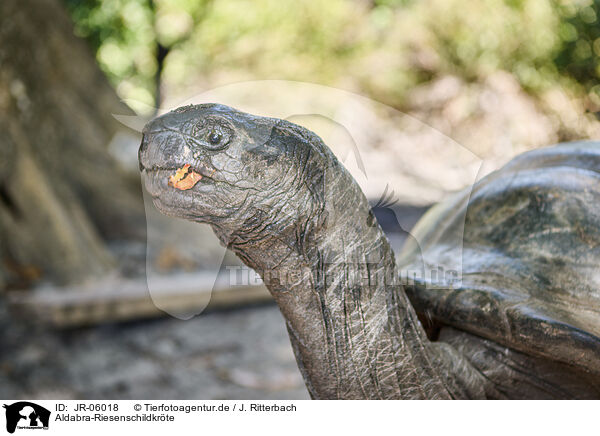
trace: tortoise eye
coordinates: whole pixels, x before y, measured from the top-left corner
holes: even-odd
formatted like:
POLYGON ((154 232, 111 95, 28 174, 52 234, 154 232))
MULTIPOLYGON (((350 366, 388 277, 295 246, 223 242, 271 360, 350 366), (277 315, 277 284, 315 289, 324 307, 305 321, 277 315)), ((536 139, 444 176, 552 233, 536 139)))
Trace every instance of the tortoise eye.
POLYGON ((222 138, 222 134, 214 130, 211 130, 208 136, 208 142, 213 145, 217 145, 221 142, 222 138))
POLYGON ((224 122, 217 122, 210 120, 204 120, 193 126, 191 133, 193 138, 188 139, 197 145, 212 151, 220 150, 226 147, 233 137, 233 131, 231 127, 224 122))

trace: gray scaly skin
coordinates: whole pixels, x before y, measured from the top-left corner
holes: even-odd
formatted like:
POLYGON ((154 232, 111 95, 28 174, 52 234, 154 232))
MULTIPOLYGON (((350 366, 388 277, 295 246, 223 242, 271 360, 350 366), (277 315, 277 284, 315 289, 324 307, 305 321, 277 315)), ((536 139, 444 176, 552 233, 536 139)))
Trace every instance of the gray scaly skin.
POLYGON ((157 208, 165 214, 209 224, 224 245, 235 252, 247 265, 260 273, 284 316, 297 361, 311 396, 320 399, 358 399, 375 398, 419 399, 480 398, 485 396, 483 377, 472 369, 469 363, 448 345, 429 342, 399 282, 393 253, 386 237, 372 215, 367 200, 354 180, 317 136, 301 127, 285 121, 254 116, 220 105, 200 105, 181 108, 155 119, 145 127, 139 158, 146 186, 157 208), (181 191, 167 185, 168 177, 186 163, 204 177, 193 189, 181 191))
MULTIPOLYGON (((523 332, 508 330, 507 337, 479 336, 473 309, 485 312, 490 305, 475 306, 484 297, 513 295, 510 289, 489 287, 493 292, 465 289, 436 294, 443 303, 430 306, 419 298, 425 290, 412 291, 413 303, 429 316, 429 308, 441 308, 433 313, 434 319, 445 320, 434 343, 427 337, 400 282, 392 250, 358 185, 318 137, 302 127, 282 120, 253 116, 219 104, 182 107, 147 124, 139 154, 140 168, 156 207, 165 214, 211 225, 221 242, 261 275, 284 316, 297 361, 312 398, 343 399, 558 398, 599 398, 600 384, 598 377, 574 360, 554 360, 543 353, 528 353, 527 348, 507 349, 523 332), (186 164, 203 178, 189 190, 180 190, 168 185, 169 177, 186 164), (453 303, 458 310, 443 311, 453 303), (454 294, 468 298, 451 298, 454 294)), ((484 218, 483 225, 472 228, 466 241, 487 226, 484 218)), ((527 330, 539 326, 536 320, 523 318, 527 330)), ((563 344, 567 346, 582 336, 579 329, 563 344)), ((537 319, 548 320, 542 303, 537 319)), ((486 270, 485 264, 473 266, 487 278, 486 270)), ((488 327, 494 332, 499 328, 495 317, 488 327)), ((428 226, 428 220, 420 227, 434 231, 441 225, 428 226)), ((591 339, 582 343, 584 347, 595 347, 591 339)), ((488 259, 475 253, 472 259, 488 259)), ((543 336, 536 346, 546 345, 543 336)), ((515 258, 511 265, 524 261, 515 258)))

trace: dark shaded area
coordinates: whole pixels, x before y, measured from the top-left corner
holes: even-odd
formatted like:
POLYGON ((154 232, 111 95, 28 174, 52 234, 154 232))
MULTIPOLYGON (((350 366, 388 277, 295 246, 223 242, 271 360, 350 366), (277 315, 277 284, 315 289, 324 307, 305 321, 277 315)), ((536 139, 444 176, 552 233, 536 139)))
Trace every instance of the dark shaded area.
POLYGON ((0 5, 0 110, 0 153, 3 157, 0 170, 0 265, 15 264, 0 273, 8 287, 34 284, 41 275, 33 276, 23 271, 39 270, 43 279, 60 283, 71 283, 101 276, 114 267, 116 260, 107 245, 112 240, 145 240, 145 217, 139 182, 131 179, 108 152, 108 145, 121 126, 112 114, 131 114, 130 110, 121 103, 96 62, 86 43, 73 35, 73 25, 60 0, 5 0, 0 5))

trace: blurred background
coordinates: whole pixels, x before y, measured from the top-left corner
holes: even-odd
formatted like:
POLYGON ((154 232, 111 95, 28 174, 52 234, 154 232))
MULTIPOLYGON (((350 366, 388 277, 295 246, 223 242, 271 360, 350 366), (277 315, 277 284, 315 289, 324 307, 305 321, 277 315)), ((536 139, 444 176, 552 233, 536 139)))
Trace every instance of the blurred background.
MULTIPOLYGON (((220 247, 208 228, 160 217, 143 199, 136 159, 140 127, 150 118, 198 96, 242 95, 258 113, 269 114, 268 104, 285 108, 291 120, 317 131, 344 162, 355 142, 362 152, 347 164, 378 210, 377 215, 396 247, 428 206, 501 166, 520 152, 562 141, 600 138, 600 0, 332 0, 327 2, 280 0, 3 0, 0 4, 0 356, 0 396, 7 398, 200 398, 308 398, 289 345, 282 317, 259 282, 251 279, 232 287, 226 266, 241 265, 220 247), (354 118, 344 127, 311 115, 311 105, 323 95, 338 103, 351 94, 377 104, 341 104, 354 118), (146 283, 149 270, 161 272, 161 280, 146 283), (364 167, 377 172, 363 185, 364 167), (383 199, 384 186, 393 190, 393 196, 383 199)), ((343 119, 338 106, 327 119, 343 119)))

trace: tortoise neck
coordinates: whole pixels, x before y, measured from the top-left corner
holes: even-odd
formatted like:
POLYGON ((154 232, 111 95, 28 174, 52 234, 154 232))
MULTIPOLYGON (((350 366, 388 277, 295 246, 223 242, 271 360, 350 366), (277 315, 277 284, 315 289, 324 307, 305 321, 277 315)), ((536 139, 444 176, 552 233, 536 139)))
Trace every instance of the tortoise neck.
POLYGON ((298 363, 312 398, 420 398, 427 399, 451 397, 433 361, 435 356, 399 281, 393 253, 385 235, 371 214, 369 204, 357 184, 344 169, 340 167, 340 173, 330 180, 319 217, 302 227, 304 232, 292 231, 280 233, 277 237, 264 238, 233 248, 244 261, 261 275, 284 316, 298 363))

